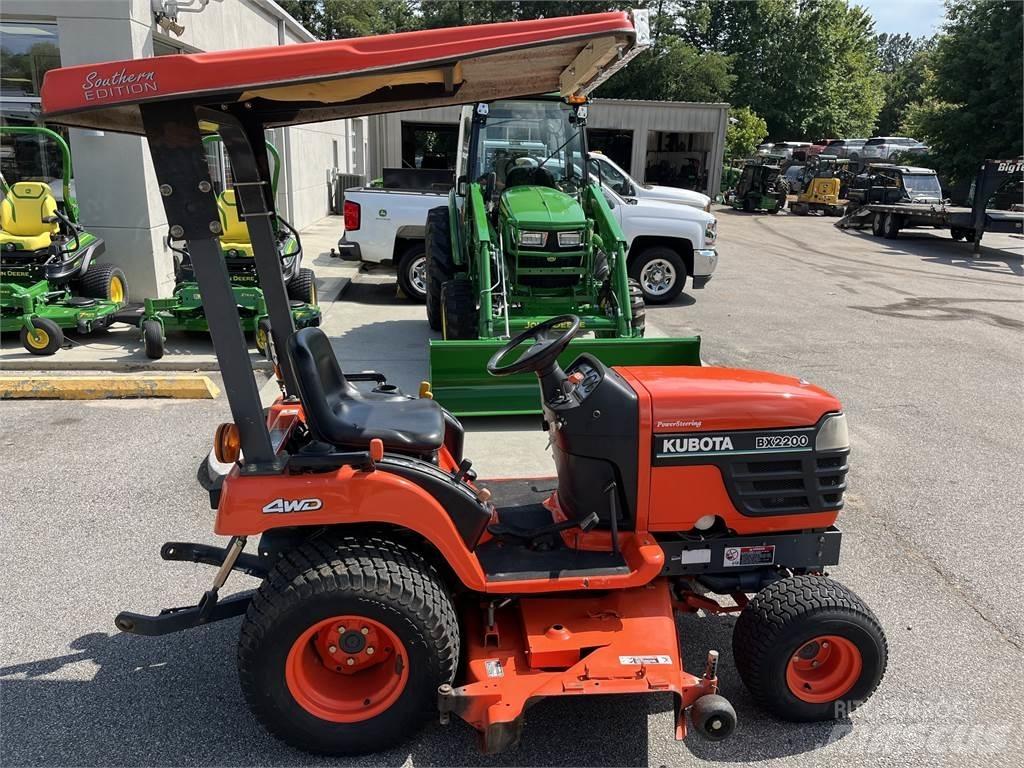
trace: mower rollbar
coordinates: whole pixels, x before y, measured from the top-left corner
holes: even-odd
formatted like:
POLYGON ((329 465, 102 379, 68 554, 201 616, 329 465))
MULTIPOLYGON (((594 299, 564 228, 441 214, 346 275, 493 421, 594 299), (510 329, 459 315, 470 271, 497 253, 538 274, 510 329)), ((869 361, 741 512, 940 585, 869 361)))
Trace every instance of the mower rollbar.
POLYGON ((194 103, 168 101, 139 105, 172 237, 186 239, 196 279, 203 297, 203 304, 234 422, 237 426, 244 455, 243 472, 280 471, 281 464, 273 449, 230 281, 217 238, 222 229, 215 200, 194 103))

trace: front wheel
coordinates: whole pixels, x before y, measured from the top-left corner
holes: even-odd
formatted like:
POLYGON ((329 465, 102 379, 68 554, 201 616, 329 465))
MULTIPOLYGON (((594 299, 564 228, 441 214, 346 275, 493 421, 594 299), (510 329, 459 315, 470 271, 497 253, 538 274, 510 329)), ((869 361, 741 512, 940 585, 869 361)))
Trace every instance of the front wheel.
POLYGON ((684 288, 688 270, 683 260, 676 251, 665 246, 655 246, 642 251, 632 261, 629 268, 629 276, 636 280, 642 291, 645 304, 664 304, 676 298, 684 288))
POLYGON ((34 328, 30 331, 23 326, 20 332, 20 340, 23 347, 31 354, 43 356, 53 355, 63 346, 64 336, 62 329, 50 319, 42 317, 33 317, 30 322, 34 328))
POLYGON ((144 351, 147 358, 156 360, 162 358, 164 354, 164 345, 163 330, 159 321, 154 319, 143 320, 142 328, 144 351))
POLYGON ((856 594, 840 584, 823 576, 805 575, 780 580, 763 589, 745 607, 735 625, 732 644, 736 666, 742 680, 760 706, 782 719, 803 722, 843 718, 872 695, 883 677, 887 663, 887 643, 882 629, 874 615, 856 594))
POLYGON ((238 657, 240 681, 248 703, 256 718, 274 735, 301 750, 332 755, 361 754, 393 747, 400 740, 413 736, 436 709, 437 687, 452 681, 459 658, 459 629, 452 603, 436 571, 415 553, 393 542, 369 537, 303 544, 282 558, 255 595, 241 629, 238 657))
POLYGON ((271 325, 268 318, 263 318, 258 321, 256 330, 254 336, 255 343, 258 351, 263 356, 268 357, 272 337, 271 332, 271 325))
POLYGON ((316 306, 318 302, 316 284, 316 279, 314 271, 308 268, 301 268, 298 272, 287 285, 287 292, 289 299, 307 304, 312 306, 316 306))

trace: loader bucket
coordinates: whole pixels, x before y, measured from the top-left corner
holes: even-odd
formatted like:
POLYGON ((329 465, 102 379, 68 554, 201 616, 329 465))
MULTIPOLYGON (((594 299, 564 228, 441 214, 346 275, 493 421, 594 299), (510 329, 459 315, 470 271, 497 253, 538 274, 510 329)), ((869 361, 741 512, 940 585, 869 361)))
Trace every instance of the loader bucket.
MULTIPOLYGON (((541 413, 538 379, 533 373, 496 377, 486 371, 486 362, 506 342, 496 339, 479 340, 430 340, 430 377, 434 399, 458 416, 509 416, 541 413)), ((586 338, 573 340, 558 360, 566 368, 580 353, 590 353, 609 366, 678 365, 700 365, 700 337, 678 338, 602 339, 586 338)))

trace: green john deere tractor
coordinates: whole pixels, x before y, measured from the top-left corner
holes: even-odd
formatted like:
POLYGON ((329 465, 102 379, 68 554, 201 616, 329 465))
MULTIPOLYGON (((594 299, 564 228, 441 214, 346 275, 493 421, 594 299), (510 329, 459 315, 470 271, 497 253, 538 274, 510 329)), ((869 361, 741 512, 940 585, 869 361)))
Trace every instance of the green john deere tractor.
MULTIPOLYGON (((243 330, 253 335, 258 351, 266 353, 270 332, 268 312, 263 292, 259 286, 250 239, 243 212, 239 209, 234 189, 226 189, 216 197, 222 231, 220 238, 221 250, 229 275, 243 330)), ((166 334, 170 331, 180 331, 208 333, 209 329, 188 251, 183 247, 177 247, 173 238, 168 238, 168 244, 175 256, 175 287, 171 297, 145 300, 139 325, 147 358, 156 359, 163 357, 166 334)), ((297 328, 319 325, 321 317, 317 299, 314 270, 301 266, 302 248, 298 232, 279 215, 275 224, 278 248, 294 321, 297 328)), ((267 141, 266 147, 273 161, 272 186, 275 196, 281 165, 280 156, 275 146, 267 141)), ((218 135, 204 136, 204 144, 211 147, 221 141, 218 135)))
POLYGON ((22 346, 33 355, 52 355, 63 346, 65 329, 86 333, 108 326, 127 299, 127 284, 124 273, 114 265, 96 263, 106 248, 103 240, 85 230, 79 222, 78 206, 71 190, 72 165, 69 145, 58 133, 40 126, 2 126, 0 133, 13 136, 13 165, 6 168, 14 180, 11 184, 0 172, 0 190, 4 195, 0 207, 0 331, 5 334, 19 332, 22 346), (59 202, 49 180, 61 178, 59 202))
POLYGON ((563 356, 565 363, 584 351, 611 365, 699 364, 699 339, 645 339, 644 332, 645 309, 641 287, 627 277, 625 240, 597 180, 588 177, 585 125, 588 106, 582 99, 570 104, 554 95, 466 105, 462 112, 455 186, 446 205, 429 211, 426 227, 427 285, 426 308, 430 326, 444 337, 430 342, 430 374, 435 398, 457 415, 509 415, 541 412, 536 377, 519 375, 497 378, 487 375, 485 363, 511 337, 557 315, 575 314, 592 337, 574 340, 563 356))

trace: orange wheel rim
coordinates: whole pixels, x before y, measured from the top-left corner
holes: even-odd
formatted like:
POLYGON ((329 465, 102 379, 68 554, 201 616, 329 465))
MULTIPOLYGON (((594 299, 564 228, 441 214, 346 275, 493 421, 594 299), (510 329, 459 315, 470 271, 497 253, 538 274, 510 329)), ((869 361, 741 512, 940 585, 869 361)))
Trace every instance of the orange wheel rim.
POLYGON ((382 623, 362 616, 344 615, 322 620, 305 630, 294 642, 286 660, 285 678, 289 691, 297 703, 309 713, 323 720, 340 723, 353 723, 365 721, 383 713, 395 703, 405 689, 409 674, 408 656, 403 644, 394 632, 382 623))
POLYGON ((807 703, 827 703, 837 700, 849 692, 859 678, 863 668, 862 656, 856 645, 848 639, 832 635, 814 637, 800 645, 794 652, 787 665, 786 682, 793 695, 807 703))

